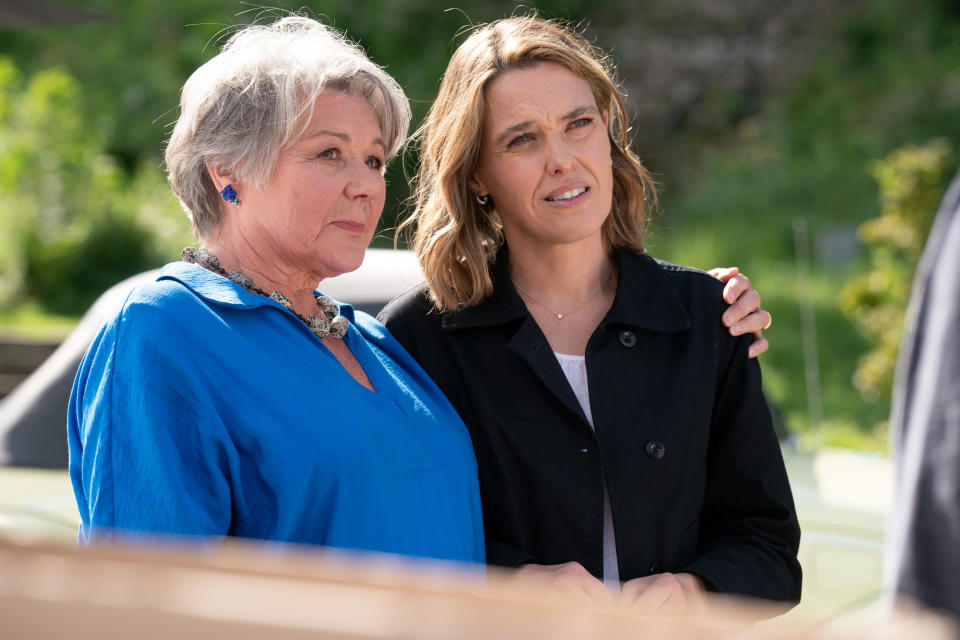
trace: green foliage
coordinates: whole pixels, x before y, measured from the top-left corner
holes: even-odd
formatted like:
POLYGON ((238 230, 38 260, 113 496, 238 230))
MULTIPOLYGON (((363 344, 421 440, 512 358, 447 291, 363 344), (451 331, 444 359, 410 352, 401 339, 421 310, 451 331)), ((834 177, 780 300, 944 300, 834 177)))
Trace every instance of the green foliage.
POLYGON ((893 380, 893 375, 912 278, 935 213, 954 165, 951 144, 940 137, 921 147, 909 145, 894 151, 873 166, 872 174, 880 188, 881 215, 865 222, 859 228, 859 238, 869 249, 870 269, 850 281, 841 292, 839 299, 841 307, 873 345, 862 357, 852 380, 866 402, 889 401, 893 380))
MULTIPOLYGON (((393 74, 411 97, 416 122, 425 113, 457 41, 454 36, 464 25, 510 15, 517 3, 468 0, 451 12, 424 0, 398 2, 319 0, 268 10, 241 0, 170 0, 159 5, 155 0, 64 0, 103 15, 103 22, 26 30, 0 30, 0 304, 12 305, 32 296, 50 310, 80 312, 101 291, 128 274, 164 263, 190 241, 187 224, 160 170, 163 142, 176 117, 180 87, 195 69, 215 54, 238 25, 272 20, 290 9, 310 13, 345 31, 393 74)), ((387 205, 375 244, 392 245, 391 229, 409 192, 400 161, 389 167, 387 205)), ((583 0, 557 0, 546 14, 554 17, 578 16, 587 5, 583 0)))
MULTIPOLYGON (((879 391, 865 398, 852 381, 862 359, 877 346, 875 335, 884 335, 894 346, 886 357, 867 357, 877 379, 891 375, 899 322, 873 315, 878 334, 862 334, 860 320, 871 316, 871 299, 864 297, 864 310, 850 317, 840 307, 837 294, 847 282, 886 260, 888 264, 869 284, 876 303, 897 298, 904 307, 912 268, 895 249, 875 247, 852 256, 830 256, 818 240, 831 233, 852 235, 861 224, 880 215, 873 167, 892 150, 942 137, 958 149, 960 136, 960 17, 942 3, 879 0, 850 8, 847 17, 819 35, 820 54, 751 120, 731 123, 727 133, 685 131, 659 165, 663 210, 651 229, 651 252, 659 257, 704 268, 735 263, 753 279, 775 321, 767 333, 772 347, 762 358, 765 388, 771 400, 780 406, 791 429, 802 432, 808 442, 842 444, 874 449, 884 447, 889 395, 879 391), (809 433, 798 295, 791 221, 800 215, 808 222, 813 248, 811 271, 824 420, 819 433, 809 433)), ((937 190, 899 187, 905 216, 912 221, 936 211, 937 190)), ((946 157, 943 169, 949 175, 954 161, 946 157)), ((875 228, 873 232, 889 237, 891 231, 875 228)))
MULTIPOLYGON (((454 36, 467 25, 510 15, 519 4, 511 0, 463 0, 450 9, 429 0, 350 0, 308 0, 266 3, 269 8, 243 0, 164 0, 61 0, 104 15, 103 23, 14 31, 0 30, 0 54, 9 53, 28 74, 59 65, 80 81, 84 90, 74 107, 78 117, 98 133, 106 151, 122 168, 131 171, 145 161, 159 164, 165 139, 176 119, 180 88, 192 72, 218 52, 221 45, 238 27, 253 22, 268 22, 290 11, 306 12, 344 31, 352 39, 363 45, 373 60, 385 66, 410 96, 416 124, 435 96, 442 72, 458 41, 454 36)), ((409 192, 401 162, 394 162, 387 170, 388 193, 381 228, 393 228, 409 192)), ((589 5, 585 0, 553 0, 544 16, 577 18, 587 14, 589 5)), ((392 246, 392 234, 381 231, 376 243, 392 246)))
POLYGON ((106 151, 101 134, 90 127, 76 107, 82 100, 81 85, 61 69, 48 69, 24 78, 8 59, 0 59, 0 110, 5 114, 0 132, 0 265, 4 275, 0 285, 0 301, 6 304, 33 295, 52 311, 74 311, 85 308, 100 292, 123 277, 163 262, 172 249, 171 244, 189 241, 188 226, 159 171, 140 166, 131 174, 122 170, 106 151), (177 233, 170 230, 174 217, 178 222, 177 233), (140 198, 151 198, 150 204, 141 207, 140 198))

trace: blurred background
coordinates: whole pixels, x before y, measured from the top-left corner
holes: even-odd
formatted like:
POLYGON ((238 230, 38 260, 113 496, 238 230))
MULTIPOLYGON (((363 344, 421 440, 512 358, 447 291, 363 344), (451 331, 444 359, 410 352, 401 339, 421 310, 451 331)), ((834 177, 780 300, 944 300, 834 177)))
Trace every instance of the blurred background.
MULTIPOLYGON (((775 320, 768 333, 772 348, 762 359, 766 389, 781 425, 803 449, 829 445, 884 452, 893 368, 912 274, 936 207, 956 167, 960 136, 960 4, 956 0, 831 2, 824 0, 644 0, 616 1, 558 0, 536 4, 544 15, 581 22, 594 43, 613 55, 628 93, 637 152, 656 176, 663 197, 649 224, 648 247, 653 256, 702 268, 736 264, 750 276, 775 320)), ((58 0, 54 6, 23 0, 1 0, 0 13, 0 334, 56 343, 101 292, 124 277, 173 260, 192 239, 186 219, 166 183, 162 163, 163 143, 176 119, 179 88, 196 67, 215 54, 235 26, 277 15, 252 3, 229 0, 58 0)), ((418 121, 434 96, 442 70, 464 26, 511 14, 516 3, 475 0, 441 3, 422 0, 302 0, 296 4, 276 3, 283 10, 303 9, 343 30, 400 81, 410 98, 418 121)), ((390 169, 388 202, 375 245, 389 246, 408 191, 404 177, 416 161, 410 154, 390 169)))

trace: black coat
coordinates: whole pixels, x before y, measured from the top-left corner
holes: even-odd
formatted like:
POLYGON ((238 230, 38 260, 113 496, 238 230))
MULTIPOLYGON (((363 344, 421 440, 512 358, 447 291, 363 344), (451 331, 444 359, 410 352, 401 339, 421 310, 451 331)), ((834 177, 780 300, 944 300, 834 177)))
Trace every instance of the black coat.
POLYGON ((782 601, 798 601, 802 574, 797 559, 799 528, 780 450, 762 392, 759 365, 746 356, 751 336, 732 338, 721 324, 723 285, 707 274, 624 250, 617 251, 618 289, 612 307, 589 340, 586 353, 593 432, 546 339, 511 283, 505 249, 492 266, 495 292, 478 306, 443 315, 433 310, 422 289, 409 292, 386 307, 380 318, 440 386, 470 429, 478 461, 489 562, 511 566, 527 562, 549 564, 578 561, 595 576, 602 577, 603 481, 605 477, 611 503, 621 581, 660 572, 693 572, 719 591, 782 601))

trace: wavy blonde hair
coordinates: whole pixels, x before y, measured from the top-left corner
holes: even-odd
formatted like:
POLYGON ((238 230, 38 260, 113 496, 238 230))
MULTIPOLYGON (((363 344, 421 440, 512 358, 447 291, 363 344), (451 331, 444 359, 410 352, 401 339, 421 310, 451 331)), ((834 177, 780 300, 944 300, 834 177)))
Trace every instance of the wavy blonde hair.
POLYGON ((608 116, 607 128, 611 143, 613 182, 612 210, 603 226, 604 243, 609 247, 625 247, 643 253, 643 232, 647 201, 657 201, 652 179, 630 147, 627 120, 615 70, 609 58, 575 30, 564 24, 531 15, 501 19, 479 27, 456 49, 443 76, 438 96, 424 122, 413 137, 413 144, 420 149, 420 166, 413 183, 413 213, 401 224, 398 233, 415 227, 412 244, 424 273, 433 303, 442 311, 477 305, 494 291, 488 265, 504 241, 500 219, 494 207, 479 205, 469 187, 478 165, 485 109, 484 88, 495 78, 508 71, 547 62, 561 65, 588 83, 599 109, 608 116))

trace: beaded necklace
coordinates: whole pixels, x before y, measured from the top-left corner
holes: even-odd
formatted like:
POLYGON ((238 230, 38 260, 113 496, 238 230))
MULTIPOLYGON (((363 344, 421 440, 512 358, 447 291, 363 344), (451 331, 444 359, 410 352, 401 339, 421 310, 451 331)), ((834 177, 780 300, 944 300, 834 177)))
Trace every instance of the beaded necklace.
POLYGON ((338 305, 325 295, 316 295, 315 299, 321 315, 312 315, 306 318, 292 308, 292 302, 279 291, 275 290, 270 294, 254 285, 251 278, 236 269, 228 273, 220 266, 218 258, 211 252, 205 249, 197 249, 188 247, 183 249, 181 256, 184 262, 196 264, 228 279, 248 291, 268 298, 277 302, 300 320, 319 338, 332 337, 340 340, 345 336, 349 322, 346 318, 340 315, 338 305))

